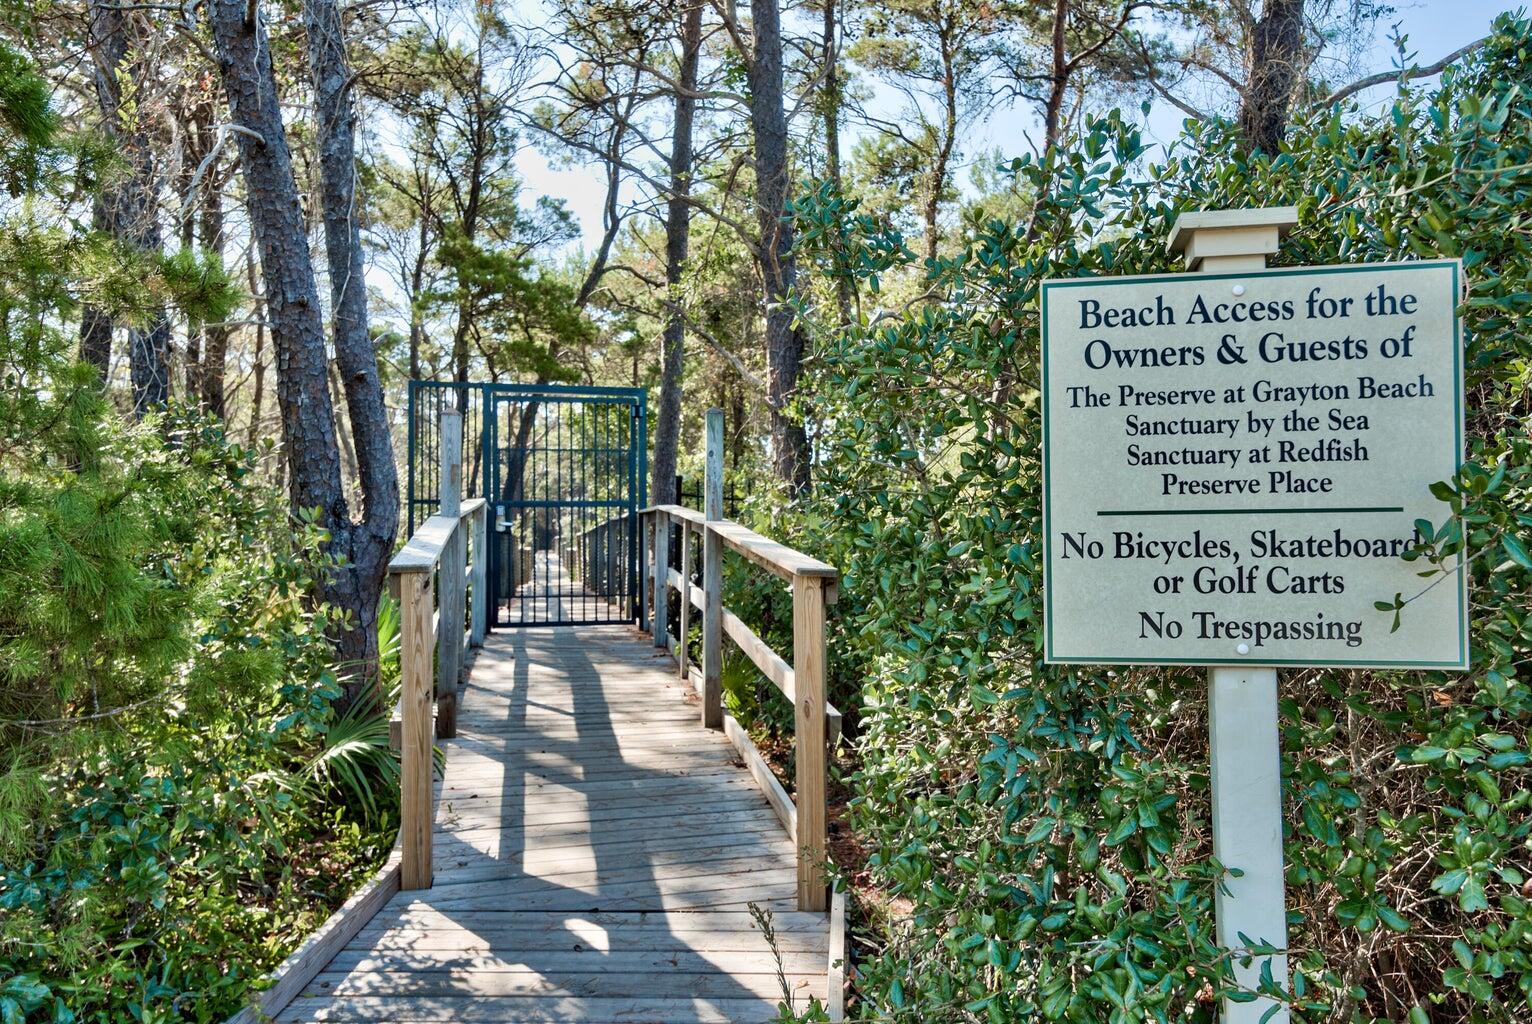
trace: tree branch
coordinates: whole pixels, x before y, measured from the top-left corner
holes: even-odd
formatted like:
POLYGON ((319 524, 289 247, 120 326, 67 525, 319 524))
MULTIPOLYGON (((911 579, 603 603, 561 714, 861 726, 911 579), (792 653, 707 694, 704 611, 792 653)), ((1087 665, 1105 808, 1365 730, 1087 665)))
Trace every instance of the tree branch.
POLYGON ((1190 117, 1199 121, 1205 121, 1209 119, 1207 115, 1193 107, 1176 96, 1162 83, 1154 59, 1147 46, 1140 37, 1133 35, 1132 40, 1139 49, 1147 79, 1152 88, 1160 95, 1190 117))
POLYGON ((1321 106, 1333 105, 1365 89, 1391 82, 1401 82, 1433 76, 1443 71, 1446 67, 1487 43, 1493 37, 1485 36, 1468 44, 1449 54, 1437 62, 1424 68, 1419 67, 1383 72, 1368 76, 1339 89, 1322 101, 1321 106))

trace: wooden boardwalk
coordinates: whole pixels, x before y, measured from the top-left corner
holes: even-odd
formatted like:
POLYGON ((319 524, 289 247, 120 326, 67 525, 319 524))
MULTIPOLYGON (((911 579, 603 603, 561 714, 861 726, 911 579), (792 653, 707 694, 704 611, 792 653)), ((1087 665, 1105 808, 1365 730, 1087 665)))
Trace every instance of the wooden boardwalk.
POLYGON ((674 661, 631 626, 508 629, 490 635, 475 664, 461 702, 457 738, 443 742, 448 768, 437 788, 432 889, 401 892, 392 898, 278 1017, 278 1021, 438 1022, 694 1022, 771 1020, 788 988, 796 1010, 827 995, 827 915, 796 910, 794 846, 726 737, 702 727, 692 686, 677 679, 674 661), (752 919, 750 904, 771 912, 780 961, 752 919))

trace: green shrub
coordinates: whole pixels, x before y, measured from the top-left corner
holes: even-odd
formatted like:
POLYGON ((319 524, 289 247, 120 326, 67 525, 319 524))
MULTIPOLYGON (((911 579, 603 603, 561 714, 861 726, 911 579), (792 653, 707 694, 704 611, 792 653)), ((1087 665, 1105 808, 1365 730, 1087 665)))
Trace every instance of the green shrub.
MULTIPOLYGON (((163 288, 196 315, 226 311, 231 292, 216 261, 184 253, 142 273, 104 238, 70 233, 50 217, 49 174, 60 158, 38 80, 16 75, 0 84, 0 141, 23 140, 32 149, 0 158, 0 181, 26 180, 28 201, 0 208, 0 518, 0 1022, 220 1021, 242 1005, 253 983, 295 947, 385 855, 392 841, 394 763, 386 748, 387 721, 358 712, 336 718, 329 608, 309 601, 318 574, 329 571, 316 527, 292 523, 283 495, 256 472, 258 454, 230 441, 218 420, 171 408, 131 424, 110 405, 93 368, 76 362, 72 319, 86 298, 128 320, 150 291, 163 288)), ((13 73, 21 58, 0 46, 0 78, 13 73)))
POLYGON ((0 999, 12 998, 14 1021, 217 1021, 240 1007, 252 984, 286 955, 383 859, 392 840, 397 765, 387 750, 387 720, 364 702, 337 718, 326 609, 307 600, 322 563, 318 530, 291 531, 281 496, 252 475, 254 454, 227 442, 218 423, 169 413, 141 428, 124 427, 86 376, 81 394, 66 400, 83 411, 78 431, 91 442, 60 460, 42 452, 29 464, 14 433, 5 461, 9 474, 0 502, 0 654, 8 671, 0 744, 0 999))
POLYGON ((1504 17, 1490 45, 1428 92, 1408 94, 1377 116, 1349 108, 1296 125, 1277 159, 1245 156, 1226 127, 1194 124, 1160 164, 1148 165, 1139 132, 1116 114, 1092 120, 1075 145, 1042 165, 1020 159, 1010 167, 1020 196, 1039 195, 1033 225, 969 216, 963 250, 936 263, 917 262, 899 237, 824 186, 802 198, 795 210, 803 250, 824 276, 851 275, 870 310, 883 287, 914 277, 936 300, 892 307, 861 326, 818 335, 814 417, 823 427, 817 493, 796 528, 798 543, 844 570, 836 653, 862 681, 854 824, 890 908, 859 967, 862 1015, 905 1020, 1211 1021, 1232 980, 1213 935, 1204 678, 1201 671, 1042 665, 1037 292, 1044 277, 1171 271, 1163 240, 1181 210, 1295 204, 1301 221, 1277 260, 1295 265, 1461 256, 1472 289, 1465 306, 1469 465, 1439 489, 1465 530, 1443 533, 1434 555, 1469 559, 1474 671, 1464 675, 1310 670, 1283 674, 1281 707, 1294 1019, 1306 1021, 1519 1021, 1532 1014, 1532 912, 1529 908, 1528 730, 1532 708, 1527 682, 1532 456, 1527 430, 1532 258, 1532 22, 1504 17))

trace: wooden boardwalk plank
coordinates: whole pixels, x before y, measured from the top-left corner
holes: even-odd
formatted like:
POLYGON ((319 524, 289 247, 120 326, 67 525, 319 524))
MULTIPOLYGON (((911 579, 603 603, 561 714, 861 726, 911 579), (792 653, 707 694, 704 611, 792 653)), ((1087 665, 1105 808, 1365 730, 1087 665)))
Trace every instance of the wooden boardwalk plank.
POLYGON ((695 696, 648 638, 625 626, 505 630, 490 635, 462 696, 456 738, 446 743, 448 771, 436 788, 433 888, 396 894, 278 1018, 283 1022, 477 1022, 483 1024, 662 1022, 693 1024, 772 1020, 784 996, 779 969, 797 1010, 827 995, 828 919, 797 910, 794 848, 728 739, 699 725, 695 696), (771 949, 749 910, 753 905, 770 913, 779 943, 771 949))
MULTIPOLYGON (((332 960, 328 973, 342 972, 348 974, 386 972, 440 973, 586 973, 591 960, 587 950, 570 947, 564 950, 503 950, 490 953, 466 954, 448 963, 432 949, 344 951, 332 960)), ((776 975, 779 963, 786 974, 811 976, 820 971, 822 956, 816 951, 781 952, 780 956, 758 951, 699 951, 689 949, 601 951, 604 973, 715 973, 776 975)))

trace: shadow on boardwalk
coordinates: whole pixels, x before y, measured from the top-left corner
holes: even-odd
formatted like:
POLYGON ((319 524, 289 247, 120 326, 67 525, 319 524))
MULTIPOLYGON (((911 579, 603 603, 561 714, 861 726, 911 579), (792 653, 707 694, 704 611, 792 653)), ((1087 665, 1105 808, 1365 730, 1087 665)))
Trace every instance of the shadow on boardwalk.
POLYGON ((772 911, 785 975, 796 1009, 826 995, 827 927, 825 916, 795 911, 794 848, 726 738, 701 727, 690 687, 676 679, 673 662, 630 626, 512 628, 491 634, 472 671, 437 801, 433 889, 398 894, 281 1015, 280 1021, 665 1022, 760 1021, 772 1019, 783 993, 776 960, 748 911, 751 903, 772 911))

